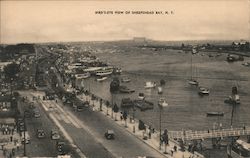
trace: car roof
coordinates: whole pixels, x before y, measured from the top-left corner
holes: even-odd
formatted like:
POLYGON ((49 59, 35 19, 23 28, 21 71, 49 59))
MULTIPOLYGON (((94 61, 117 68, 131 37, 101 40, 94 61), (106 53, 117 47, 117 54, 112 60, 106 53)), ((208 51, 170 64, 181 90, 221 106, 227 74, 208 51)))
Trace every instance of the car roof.
POLYGON ((115 132, 112 130, 107 130, 108 135, 109 134, 113 134, 115 132))

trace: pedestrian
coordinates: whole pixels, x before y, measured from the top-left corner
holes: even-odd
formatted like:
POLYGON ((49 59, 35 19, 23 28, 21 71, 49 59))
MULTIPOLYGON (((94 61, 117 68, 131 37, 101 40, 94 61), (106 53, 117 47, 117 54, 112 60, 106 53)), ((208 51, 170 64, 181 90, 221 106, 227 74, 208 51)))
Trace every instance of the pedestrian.
POLYGON ((123 114, 124 113, 120 112, 121 115, 120 116, 121 122, 123 119, 123 114))
POLYGON ((11 143, 13 139, 13 138, 11 135, 10 140, 11 143))
POLYGON ((19 145, 18 141, 16 147, 17 145, 17 151, 19 151, 20 144, 19 145))
POLYGON ((174 150, 172 147, 171 152, 171 156, 173 156, 174 150))
POLYGON ((155 128, 153 128, 152 131, 153 134, 155 132, 155 128))
POLYGON ((149 132, 149 139, 151 139, 151 129, 149 132))
POLYGON ((175 144, 173 148, 176 153, 177 151, 177 146, 175 144))

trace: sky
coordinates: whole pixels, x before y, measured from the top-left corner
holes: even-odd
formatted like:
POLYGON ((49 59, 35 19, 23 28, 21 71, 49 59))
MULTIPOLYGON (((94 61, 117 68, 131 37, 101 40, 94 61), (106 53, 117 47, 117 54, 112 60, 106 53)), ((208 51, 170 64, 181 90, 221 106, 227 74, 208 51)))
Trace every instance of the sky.
POLYGON ((99 41, 116 40, 131 39, 134 37, 144 37, 155 40, 169 41, 186 40, 249 40, 250 34, 250 0, 222 0, 212 1, 204 0, 198 1, 199 0, 158 1, 149 0, 141 1, 99 1, 94 1, 4 1, 0 1, 0 43, 15 43, 32 42, 36 43, 43 42, 58 42, 81 41, 99 41), (133 11, 148 11, 154 14, 132 14, 133 11), (96 14, 97 11, 112 11, 114 14, 96 14), (124 14, 115 14, 115 11, 124 11, 124 14), (156 11, 162 11, 164 14, 156 14, 156 11))

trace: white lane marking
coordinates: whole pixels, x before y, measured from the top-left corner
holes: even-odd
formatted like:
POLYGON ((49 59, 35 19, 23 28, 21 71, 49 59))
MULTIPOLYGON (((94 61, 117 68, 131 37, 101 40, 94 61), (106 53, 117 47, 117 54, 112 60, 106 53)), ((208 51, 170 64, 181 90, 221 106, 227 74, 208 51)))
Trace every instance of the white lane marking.
POLYGON ((54 113, 54 115, 60 122, 62 119, 62 117, 61 119, 60 114, 54 113))
POLYGON ((64 113, 64 117, 65 117, 77 128, 81 128, 79 124, 73 119, 71 119, 73 118, 69 116, 67 112, 64 112, 66 111, 62 109, 57 103, 53 102, 52 102, 57 108, 58 109, 62 112, 63 115, 64 113))
POLYGON ((46 106, 44 102, 40 102, 40 103, 44 109, 45 111, 49 111, 49 110, 46 106))
POLYGON ((79 156, 83 158, 87 158, 81 151, 74 143, 72 138, 71 137, 64 128, 54 116, 50 113, 49 115, 54 122, 57 126, 62 132, 65 137, 70 143, 72 147, 77 148, 76 152, 77 151, 79 155, 79 156))

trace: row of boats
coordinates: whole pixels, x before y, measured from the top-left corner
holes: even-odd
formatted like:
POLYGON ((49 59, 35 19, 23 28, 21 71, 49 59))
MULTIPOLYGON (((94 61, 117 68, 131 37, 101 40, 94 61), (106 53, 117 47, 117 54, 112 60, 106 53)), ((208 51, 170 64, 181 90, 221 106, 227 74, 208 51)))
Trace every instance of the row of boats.
POLYGON ((117 68, 110 66, 107 66, 103 67, 91 67, 81 70, 84 72, 80 73, 76 73, 75 76, 78 79, 85 79, 91 77, 91 75, 94 75, 100 77, 106 77, 112 74, 121 74, 122 71, 121 68, 117 68))

